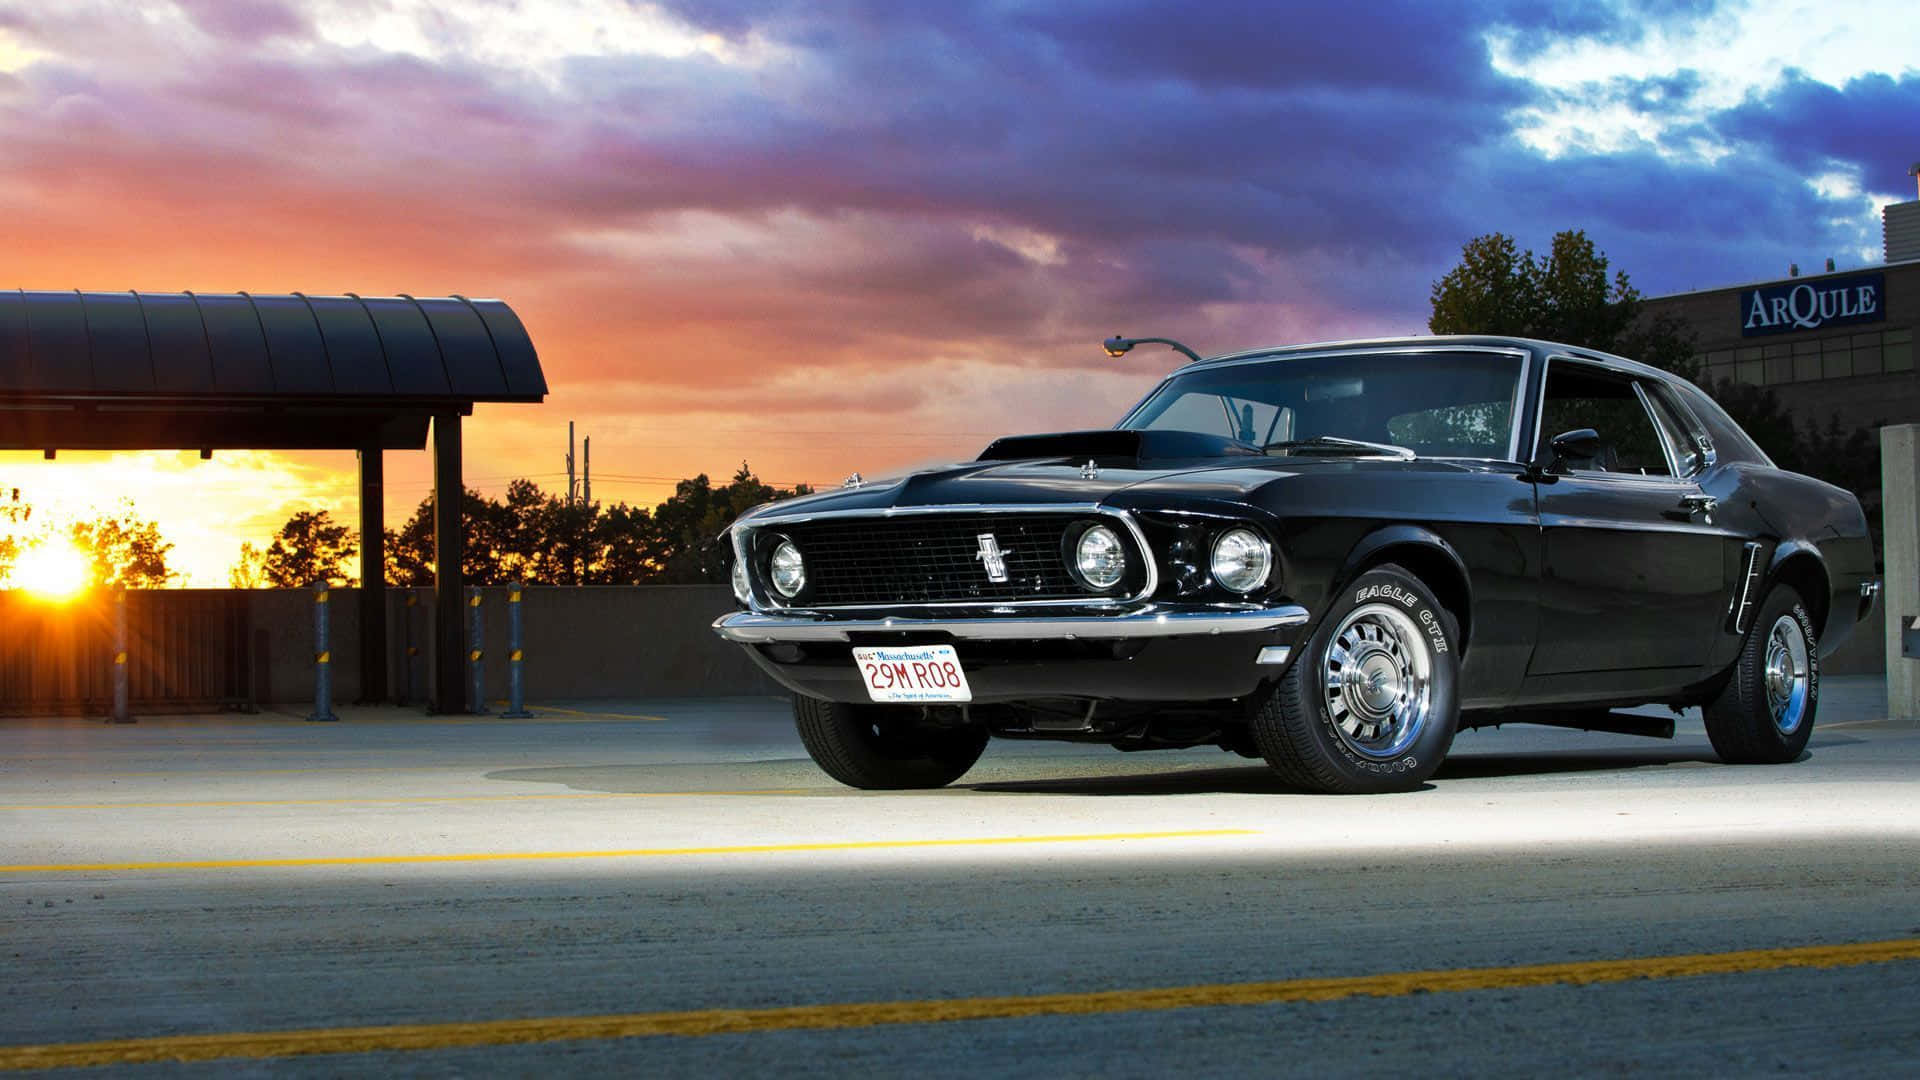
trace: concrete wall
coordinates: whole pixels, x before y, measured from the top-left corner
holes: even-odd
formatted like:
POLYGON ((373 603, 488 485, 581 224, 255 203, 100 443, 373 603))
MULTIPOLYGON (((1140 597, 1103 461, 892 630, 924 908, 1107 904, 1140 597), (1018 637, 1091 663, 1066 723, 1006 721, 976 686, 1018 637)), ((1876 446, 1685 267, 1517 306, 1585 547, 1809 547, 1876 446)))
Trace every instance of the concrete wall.
MULTIPOLYGON (((1885 629, 1877 611, 1858 625, 1851 636, 1831 655, 1821 662, 1821 672, 1826 675, 1878 675, 1885 671, 1887 660, 1885 629)), ((1897 639, 1892 653, 1898 657, 1897 639)))
MULTIPOLYGON (((747 659, 740 647, 723 642, 710 631, 711 621, 734 606, 725 586, 525 588, 522 605, 527 699, 534 702, 603 698, 722 696, 783 693, 747 659)), ((308 590, 245 591, 252 628, 255 700, 285 706, 312 702, 314 683, 314 603, 308 590)), ((1899 614, 1920 615, 1920 561, 1912 554, 1920 526, 1912 482, 1917 460, 1915 428, 1889 429, 1889 439, 1905 438, 1904 451, 1889 456, 1889 490, 1895 490, 1894 465, 1906 461, 1902 502, 1889 501, 1888 551, 1907 551, 1904 562, 1889 557, 1886 598, 1887 627, 1899 614)), ((431 662, 429 590, 411 590, 416 606, 406 606, 407 590, 388 590, 389 691, 416 704, 426 699, 431 662), (409 680, 405 651, 410 641, 415 650, 409 680)), ((333 589, 327 606, 335 703, 352 703, 361 692, 357 590, 333 589)), ((491 703, 507 696, 507 588, 482 589, 487 700, 491 703)), ((1884 671, 1886 626, 1870 619, 1822 667, 1829 674, 1864 674, 1884 671)), ((1908 702, 1920 694, 1920 660, 1899 661, 1898 630, 1893 629, 1891 653, 1908 702)), ((162 601, 181 595, 170 591, 144 595, 162 601)), ((214 664, 218 649, 210 646, 202 663, 214 664)), ((1920 714, 1920 702, 1903 714, 1920 714)))
MULTIPOLYGON (((735 646, 719 640, 709 628, 711 621, 734 606, 726 586, 646 586, 642 587, 526 588, 522 604, 526 689, 530 702, 586 698, 715 696, 779 692, 735 646)), ((311 593, 303 590, 262 590, 249 593, 257 642, 265 642, 265 658, 255 685, 262 700, 283 703, 310 701, 313 688, 313 607, 311 593)), ((418 653, 412 660, 411 701, 425 698, 431 666, 429 590, 411 590, 418 603, 410 609, 404 603, 408 590, 389 590, 389 688, 396 694, 408 685, 402 659, 408 632, 418 653)), ((336 701, 352 702, 360 693, 357 589, 333 589, 328 603, 336 701)), ((487 700, 507 696, 507 588, 482 589, 487 700)))

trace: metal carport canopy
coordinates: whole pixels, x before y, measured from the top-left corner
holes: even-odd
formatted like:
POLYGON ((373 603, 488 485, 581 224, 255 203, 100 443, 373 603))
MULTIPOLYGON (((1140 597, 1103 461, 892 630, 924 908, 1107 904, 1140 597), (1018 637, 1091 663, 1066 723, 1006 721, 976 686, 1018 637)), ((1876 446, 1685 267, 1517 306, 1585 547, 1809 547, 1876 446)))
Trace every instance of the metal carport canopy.
POLYGON ((362 676, 363 698, 385 697, 382 489, 382 450, 424 448, 431 423, 435 451, 436 563, 435 705, 444 712, 467 711, 460 670, 460 420, 478 402, 540 402, 548 391, 534 346, 518 316, 501 300, 441 298, 19 290, 0 293, 0 450, 347 449, 360 451, 362 569, 362 676))

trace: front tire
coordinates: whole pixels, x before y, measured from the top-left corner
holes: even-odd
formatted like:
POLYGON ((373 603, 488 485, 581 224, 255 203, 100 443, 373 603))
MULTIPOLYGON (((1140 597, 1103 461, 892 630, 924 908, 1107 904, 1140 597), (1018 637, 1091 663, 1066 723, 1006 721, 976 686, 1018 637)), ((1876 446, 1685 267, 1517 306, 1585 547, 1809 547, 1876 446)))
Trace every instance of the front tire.
POLYGON ((1416 789, 1435 773, 1451 744, 1458 720, 1456 623, 1421 580, 1397 565, 1387 564, 1367 571, 1345 589, 1274 691, 1259 703, 1250 724, 1254 742, 1269 765, 1289 784, 1310 791, 1339 794, 1381 793, 1416 789))
POLYGON ((914 707, 838 703, 797 696, 794 701, 795 726, 812 760, 832 778, 850 787, 871 790, 900 790, 944 787, 966 773, 982 754, 989 737, 984 727, 934 728, 916 724, 920 710, 914 707))
POLYGON ((1731 678, 1717 698, 1703 709, 1706 730, 1717 754, 1728 764, 1776 764, 1794 761, 1805 751, 1817 712, 1819 689, 1817 638, 1803 600, 1794 588, 1781 584, 1770 589, 1742 646, 1731 678))

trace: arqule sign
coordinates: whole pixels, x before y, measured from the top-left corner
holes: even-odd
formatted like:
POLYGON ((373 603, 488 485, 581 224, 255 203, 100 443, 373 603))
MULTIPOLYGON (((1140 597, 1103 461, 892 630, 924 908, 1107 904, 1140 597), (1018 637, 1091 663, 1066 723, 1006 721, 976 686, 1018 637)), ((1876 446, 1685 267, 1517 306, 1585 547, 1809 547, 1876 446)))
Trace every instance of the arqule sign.
POLYGON ((1884 321, 1886 305, 1884 273, 1874 273, 1757 288, 1743 292, 1740 299, 1743 337, 1749 337, 1822 329, 1826 327, 1884 321))

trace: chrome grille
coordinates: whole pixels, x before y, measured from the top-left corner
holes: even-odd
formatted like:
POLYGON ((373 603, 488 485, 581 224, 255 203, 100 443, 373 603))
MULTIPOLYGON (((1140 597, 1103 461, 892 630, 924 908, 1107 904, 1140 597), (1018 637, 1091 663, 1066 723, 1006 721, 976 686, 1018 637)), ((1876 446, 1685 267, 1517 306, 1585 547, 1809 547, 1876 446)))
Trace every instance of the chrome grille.
POLYGON ((809 591, 795 603, 806 607, 1084 599, 1092 595, 1069 574, 1061 548, 1069 527, 1094 515, 1063 513, 974 513, 954 512, 875 517, 831 518, 765 527, 790 537, 805 559, 809 591), (992 581, 981 556, 981 535, 992 534, 1005 565, 1006 581, 992 581))

